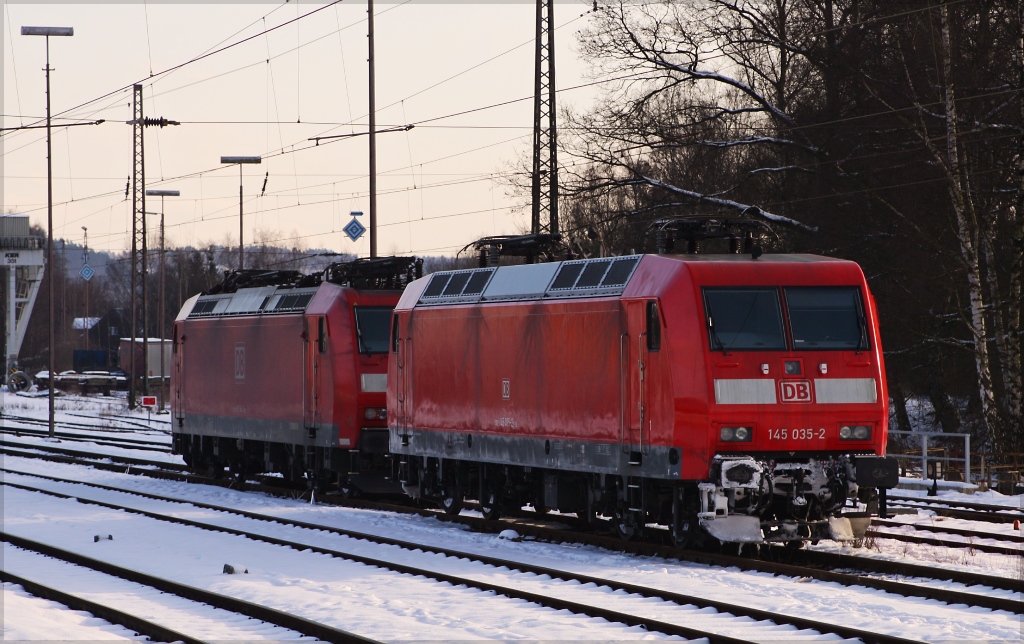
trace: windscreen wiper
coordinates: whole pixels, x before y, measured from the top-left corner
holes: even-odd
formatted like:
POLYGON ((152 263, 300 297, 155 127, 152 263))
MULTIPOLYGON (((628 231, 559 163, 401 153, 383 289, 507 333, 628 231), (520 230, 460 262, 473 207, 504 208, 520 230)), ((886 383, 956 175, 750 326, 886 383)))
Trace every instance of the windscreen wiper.
POLYGON ((713 323, 713 316, 708 316, 708 322, 710 333, 713 343, 717 345, 718 349, 722 351, 724 355, 729 355, 724 344, 721 340, 713 323))
POLYGON ((859 335, 856 351, 858 353, 863 350, 867 350, 866 326, 866 322, 862 311, 857 311, 857 323, 859 335))

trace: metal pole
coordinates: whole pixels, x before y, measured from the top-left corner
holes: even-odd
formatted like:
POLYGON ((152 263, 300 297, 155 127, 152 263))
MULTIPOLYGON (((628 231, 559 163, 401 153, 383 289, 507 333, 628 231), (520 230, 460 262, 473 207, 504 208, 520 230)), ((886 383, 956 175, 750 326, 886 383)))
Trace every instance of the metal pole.
POLYGON ((965 459, 964 457, 965 466, 964 483, 971 484, 970 471, 970 434, 965 435, 965 459))
POLYGON ((921 435, 922 453, 922 479, 925 480, 928 478, 927 464, 928 460, 928 434, 926 433, 921 435))
POLYGON ((239 186, 239 269, 240 271, 244 269, 244 251, 243 228, 243 184, 242 165, 239 164, 240 181, 239 186))
POLYGON ((165 247, 164 206, 164 197, 161 195, 160 234, 160 278, 159 325, 161 342, 160 349, 160 370, 159 401, 159 410, 163 412, 165 401, 165 346, 166 336, 165 313, 165 247))
POLYGON ((45 68, 46 90, 47 172, 47 194, 48 239, 47 254, 48 282, 48 309, 49 313, 48 360, 49 383, 48 402, 48 436, 50 440, 55 440, 55 410, 54 401, 55 379, 55 344, 54 329, 55 307, 53 251, 53 210, 52 177, 51 124, 50 77, 49 52, 49 35, 46 35, 46 64, 45 68))
POLYGON ((374 54, 374 11, 373 0, 367 0, 368 8, 368 49, 369 77, 369 176, 370 258, 377 258, 377 229, 376 194, 377 190, 376 163, 376 151, 375 132, 376 128, 375 105, 375 77, 374 54))
MULTIPOLYGON (((91 329, 89 325, 90 316, 89 307, 89 280, 86 280, 85 287, 85 311, 86 315, 85 326, 85 348, 88 352, 90 348, 89 336, 91 329)), ((87 265, 88 259, 88 248, 87 227, 82 227, 85 232, 84 251, 84 261, 83 263, 87 265)))
MULTIPOLYGON (((148 319, 148 253, 147 226, 145 212, 145 184, 144 161, 144 133, 140 138, 140 151, 142 155, 141 176, 142 210, 140 218, 141 226, 141 250, 142 268, 141 272, 142 328, 142 334, 143 396, 149 396, 149 390, 148 339, 149 334, 148 319)), ((135 348, 133 345, 132 350, 134 355, 135 348)))
MULTIPOLYGON (((138 328, 140 321, 144 322, 145 278, 145 230, 144 226, 145 214, 144 147, 143 86, 137 83, 133 88, 133 166, 132 189, 133 206, 131 264, 131 324, 130 343, 128 352, 129 368, 129 386, 128 405, 131 410, 136 409, 137 380, 139 375, 137 367, 139 361, 136 358, 138 328)), ((145 367, 142 374, 145 381, 145 367)))

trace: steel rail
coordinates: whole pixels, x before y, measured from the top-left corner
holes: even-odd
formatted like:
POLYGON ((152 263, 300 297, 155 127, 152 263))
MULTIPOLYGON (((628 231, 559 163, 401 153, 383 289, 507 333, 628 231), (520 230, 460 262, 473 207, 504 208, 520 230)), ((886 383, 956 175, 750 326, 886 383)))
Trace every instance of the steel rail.
MULTIPOLYGON (((126 439, 121 439, 113 437, 94 437, 77 434, 70 434, 56 431, 55 436, 62 440, 91 443, 101 445, 143 451, 170 453, 172 448, 168 445, 161 445, 157 442, 126 439)), ((49 435, 47 431, 23 428, 7 428, 0 428, 0 434, 12 434, 16 436, 23 435, 45 437, 49 435)))
MULTIPOLYGON (((63 426, 70 429, 76 429, 84 431, 105 431, 119 433, 138 433, 140 429, 151 431, 155 434, 168 435, 169 431, 159 428, 155 428, 139 423, 131 423, 127 421, 116 421, 123 423, 128 422, 128 426, 116 426, 104 427, 93 424, 68 421, 55 421, 56 426, 63 426)), ((4 413, 3 418, 29 424, 37 424, 48 425, 47 420, 4 413)), ((68 415, 86 418, 98 418, 95 416, 78 415, 67 412, 61 412, 68 415)))
MULTIPOLYGON (((689 638, 708 638, 711 643, 738 644, 746 641, 676 624, 660 621, 531 592, 388 561, 198 521, 180 518, 0 480, 3 485, 141 515, 152 519, 234 535, 302 551, 306 550, 407 575, 424 577, 455 586, 465 586, 515 599, 520 599, 556 610, 562 610, 632 626, 642 626, 647 630, 689 638)), ((647 588, 499 559, 394 540, 387 540, 396 542, 388 545, 406 544, 407 549, 433 552, 539 574, 550 574, 555 578, 626 590, 643 596, 660 598, 674 603, 691 604, 700 607, 723 607, 722 613, 729 613, 736 617, 751 617, 757 620, 769 620, 779 625, 796 624, 789 616, 647 588)), ((797 626, 829 633, 848 632, 869 642, 908 644, 915 641, 800 619, 803 623, 815 626, 797 626)), ((312 524, 298 526, 344 534, 348 531, 312 524)), ((213 509, 219 507, 164 497, 164 500, 213 509)), ((263 520, 296 525, 300 523, 266 516, 263 520)), ((149 497, 146 493, 124 490, 117 491, 149 497)), ((230 509, 224 511, 245 516, 252 514, 230 509)), ((353 538, 376 540, 371 534, 353 538)))
MULTIPOLYGON (((163 433, 169 433, 168 430, 152 427, 152 423, 158 423, 168 425, 172 424, 172 420, 163 420, 159 418, 154 419, 152 418, 147 419, 144 424, 141 419, 136 416, 125 415, 121 414, 111 414, 107 417, 122 419, 119 422, 136 427, 156 431, 163 433)), ((94 418, 95 416, 84 414, 78 414, 73 412, 65 411, 64 413, 69 416, 85 418, 94 418)))
POLYGON ((29 593, 35 596, 62 604, 73 610, 87 612, 98 618, 126 627, 157 642, 183 642, 187 644, 209 644, 203 640, 197 639, 152 622, 102 604, 64 592, 0 569, 0 581, 20 585, 29 593))
POLYGON ((909 523, 885 519, 875 518, 871 524, 886 527, 901 527, 908 526, 917 530, 940 533, 944 533, 973 538, 982 538, 1014 543, 1024 543, 1024 536, 1012 535, 973 530, 946 526, 921 523, 909 523))
POLYGON ((1024 521, 1024 513, 1016 512, 1011 507, 975 503, 971 502, 944 501, 915 497, 889 496, 889 502, 893 505, 930 510, 942 516, 995 523, 1012 523, 1016 521, 1024 521))
POLYGON ((1024 556, 1024 550, 1012 547, 976 543, 968 541, 956 541, 934 537, 928 537, 869 529, 866 533, 866 537, 889 539, 902 542, 958 549, 969 549, 985 553, 1009 556, 1024 556))
POLYGON ((88 557, 53 546, 41 543, 0 530, 0 541, 7 542, 15 546, 140 584, 193 601, 203 603, 224 610, 240 614, 329 642, 379 644, 376 640, 364 637, 279 610, 202 589, 88 557))
POLYGON ((74 450, 60 448, 47 445, 28 445, 21 443, 16 443, 0 438, 0 448, 10 448, 26 450, 36 450, 61 455, 82 458, 93 457, 99 459, 106 459, 127 465, 148 466, 164 468, 169 470, 186 471, 188 466, 171 463, 107 454, 95 454, 74 450))

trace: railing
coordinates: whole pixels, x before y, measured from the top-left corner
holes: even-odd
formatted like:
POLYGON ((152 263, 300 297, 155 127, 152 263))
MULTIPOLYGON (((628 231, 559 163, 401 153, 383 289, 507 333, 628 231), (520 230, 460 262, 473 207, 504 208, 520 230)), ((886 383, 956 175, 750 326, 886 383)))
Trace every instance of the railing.
POLYGON ((980 490, 996 489, 1005 494, 1013 494, 1024 481, 1024 453, 975 453, 972 459, 970 435, 961 433, 927 432, 917 432, 890 430, 888 455, 899 459, 901 476, 919 476, 923 479, 958 480, 976 484, 980 490), (972 472, 972 460, 975 464, 972 472))
POLYGON ((971 474, 970 435, 961 433, 927 432, 917 432, 894 430, 889 430, 890 437, 897 436, 910 438, 890 442, 889 455, 898 459, 901 467, 901 474, 905 475, 919 463, 921 478, 945 478, 953 471, 957 471, 961 462, 963 468, 961 474, 965 482, 970 482, 971 474), (903 447, 902 453, 894 453, 893 447, 903 447), (914 441, 920 444, 920 449, 912 449, 914 441))

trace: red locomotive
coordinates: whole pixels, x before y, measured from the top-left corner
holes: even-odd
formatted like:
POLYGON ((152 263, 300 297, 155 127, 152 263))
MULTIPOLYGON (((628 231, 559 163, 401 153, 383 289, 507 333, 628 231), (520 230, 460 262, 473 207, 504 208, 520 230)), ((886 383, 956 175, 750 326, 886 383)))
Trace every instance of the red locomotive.
POLYGON ((172 374, 173 448, 191 467, 222 473, 226 465, 239 477, 252 472, 278 472, 290 479, 306 478, 321 485, 335 481, 345 490, 360 489, 372 491, 386 484, 388 438, 386 424, 385 393, 390 317, 404 286, 422 272, 420 261, 407 258, 383 258, 334 264, 323 273, 305 276, 297 272, 248 270, 230 273, 222 284, 186 302, 173 325, 172 374))
POLYGON ((464 497, 478 498, 485 517, 496 516, 504 505, 610 517, 621 536, 628 538, 647 525, 660 523, 680 546, 709 534, 724 542, 800 541, 824 538, 849 539, 862 535, 868 521, 852 521, 842 512, 857 495, 895 485, 894 459, 884 459, 887 435, 887 395, 875 304, 857 264, 813 255, 759 255, 642 255, 439 272, 409 284, 394 312, 387 388, 391 452, 401 461, 400 477, 407 494, 440 503, 447 511, 458 512, 464 497))

